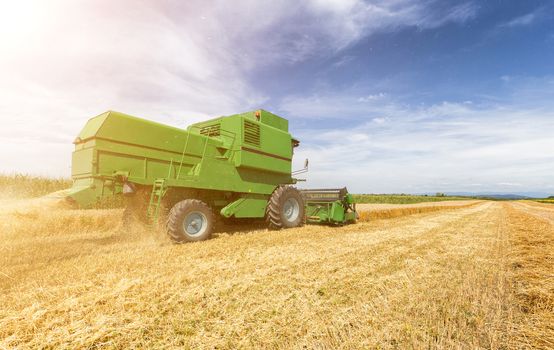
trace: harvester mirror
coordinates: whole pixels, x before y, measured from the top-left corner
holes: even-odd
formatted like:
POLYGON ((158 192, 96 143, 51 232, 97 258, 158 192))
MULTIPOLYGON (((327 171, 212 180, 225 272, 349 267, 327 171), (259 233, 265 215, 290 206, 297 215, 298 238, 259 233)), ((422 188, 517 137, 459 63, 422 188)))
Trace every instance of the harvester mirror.
MULTIPOLYGON (((304 167, 302 169, 293 171, 293 172, 290 174, 294 176, 306 173, 308 172, 308 168, 309 162, 307 158, 306 158, 304 163, 304 167)), ((303 181, 305 181, 304 179, 303 181)))

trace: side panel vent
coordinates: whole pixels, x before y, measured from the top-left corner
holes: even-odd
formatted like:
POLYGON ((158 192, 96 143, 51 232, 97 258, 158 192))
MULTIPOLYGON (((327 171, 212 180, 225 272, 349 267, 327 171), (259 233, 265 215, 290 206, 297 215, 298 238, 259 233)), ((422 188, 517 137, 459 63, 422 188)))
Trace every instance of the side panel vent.
POLYGON ((220 125, 219 123, 217 124, 209 125, 205 126, 200 129, 200 134, 211 137, 220 136, 220 125))
POLYGON ((260 147, 260 125, 256 123, 248 121, 249 120, 244 120, 244 142, 248 144, 260 147))

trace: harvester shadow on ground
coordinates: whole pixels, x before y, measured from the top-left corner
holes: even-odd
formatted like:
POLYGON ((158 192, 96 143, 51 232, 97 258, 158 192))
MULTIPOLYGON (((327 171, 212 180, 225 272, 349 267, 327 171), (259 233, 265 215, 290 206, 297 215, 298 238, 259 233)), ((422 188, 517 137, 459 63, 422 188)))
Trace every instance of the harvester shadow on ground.
POLYGON ((226 223, 222 223, 216 226, 214 232, 215 236, 218 236, 222 234, 228 234, 230 235, 254 231, 267 229, 267 224, 265 221, 257 220, 253 221, 249 220, 243 220, 234 222, 226 223))
MULTIPOLYGON (((134 222, 128 226, 123 224, 120 227, 117 234, 110 237, 111 238, 90 239, 90 243, 99 239, 100 245, 108 245, 122 240, 129 241, 141 240, 147 238, 153 239, 163 245, 187 244, 187 242, 177 243, 170 240, 167 234, 165 226, 165 220, 161 219, 158 225, 154 227, 145 223, 139 222, 134 222)), ((267 230, 268 224, 263 220, 255 220, 246 219, 242 220, 230 220, 226 222, 217 222, 213 231, 211 239, 218 239, 229 235, 244 234, 255 231, 267 230)))

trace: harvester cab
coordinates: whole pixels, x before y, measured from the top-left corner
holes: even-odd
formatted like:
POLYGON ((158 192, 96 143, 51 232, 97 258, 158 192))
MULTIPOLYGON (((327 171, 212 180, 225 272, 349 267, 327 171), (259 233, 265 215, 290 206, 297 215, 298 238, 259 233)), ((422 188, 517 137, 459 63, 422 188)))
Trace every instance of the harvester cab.
POLYGON ((264 110, 258 110, 213 119, 191 125, 185 130, 111 111, 102 114, 89 120, 76 139, 72 160, 73 186, 67 198, 81 207, 88 207, 107 197, 124 194, 128 197, 128 206, 124 213, 125 223, 131 217, 155 224, 160 216, 166 216, 166 229, 171 239, 177 242, 205 240, 210 237, 216 218, 265 218, 272 229, 296 227, 308 222, 324 222, 336 224, 350 222, 355 210, 345 189, 333 198, 315 199, 293 187, 297 180, 294 176, 307 170, 307 164, 299 173, 291 170, 293 151, 300 143, 289 133, 287 120, 264 110))

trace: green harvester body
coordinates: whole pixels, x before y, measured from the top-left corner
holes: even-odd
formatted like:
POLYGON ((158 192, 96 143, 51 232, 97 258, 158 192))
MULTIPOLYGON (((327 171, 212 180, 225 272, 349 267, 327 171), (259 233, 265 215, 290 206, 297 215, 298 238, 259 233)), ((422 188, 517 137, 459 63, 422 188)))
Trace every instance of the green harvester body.
MULTIPOLYGON (((123 193, 130 184, 133 191, 142 189, 151 193, 147 216, 157 219, 160 204, 163 197, 172 196, 178 198, 200 198, 223 217, 250 218, 264 218, 271 193, 280 185, 297 183, 291 174, 293 148, 299 144, 289 133, 287 120, 264 110, 258 110, 209 120, 191 125, 185 130, 112 111, 104 113, 89 120, 74 142, 75 148, 72 157, 72 171, 73 185, 67 197, 81 207, 88 207, 105 198, 123 193)), ((331 208, 328 215, 335 220, 341 218, 337 210, 331 208)))

